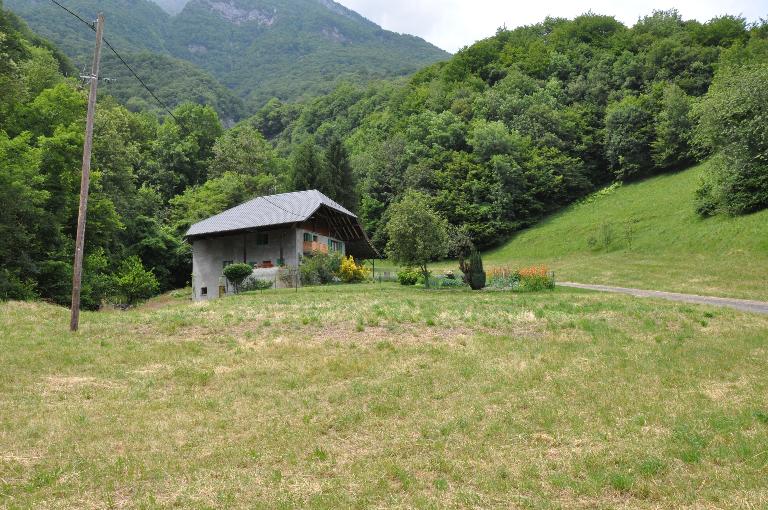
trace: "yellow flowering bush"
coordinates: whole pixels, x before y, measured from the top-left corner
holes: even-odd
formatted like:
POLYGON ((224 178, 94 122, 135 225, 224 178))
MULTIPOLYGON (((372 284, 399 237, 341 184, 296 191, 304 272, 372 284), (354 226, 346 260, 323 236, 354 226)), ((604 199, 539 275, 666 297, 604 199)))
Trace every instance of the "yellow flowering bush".
POLYGON ((339 271, 339 278, 346 283, 353 283, 365 281, 369 276, 369 270, 365 267, 356 263, 352 256, 349 256, 342 259, 339 271))

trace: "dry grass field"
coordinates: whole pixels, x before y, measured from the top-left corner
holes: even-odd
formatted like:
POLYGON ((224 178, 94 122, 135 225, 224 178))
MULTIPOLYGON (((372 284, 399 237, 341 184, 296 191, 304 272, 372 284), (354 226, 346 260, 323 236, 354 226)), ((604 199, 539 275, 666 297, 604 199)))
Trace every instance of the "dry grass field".
POLYGON ((768 494, 768 317, 727 310, 567 290, 532 295, 458 290, 433 291, 371 284, 245 295, 204 304, 192 304, 178 294, 128 312, 84 313, 80 335, 67 333, 68 311, 44 303, 0 303, 0 508, 621 508, 644 509, 767 508, 768 494))

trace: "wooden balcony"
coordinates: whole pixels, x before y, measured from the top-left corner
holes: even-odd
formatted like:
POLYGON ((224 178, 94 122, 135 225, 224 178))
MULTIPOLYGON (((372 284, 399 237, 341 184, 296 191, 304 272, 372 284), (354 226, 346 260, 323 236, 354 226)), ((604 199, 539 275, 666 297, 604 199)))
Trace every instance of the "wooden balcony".
POLYGON ((303 251, 305 254, 315 252, 323 253, 327 254, 329 250, 327 243, 323 243, 314 241, 303 241, 303 251))

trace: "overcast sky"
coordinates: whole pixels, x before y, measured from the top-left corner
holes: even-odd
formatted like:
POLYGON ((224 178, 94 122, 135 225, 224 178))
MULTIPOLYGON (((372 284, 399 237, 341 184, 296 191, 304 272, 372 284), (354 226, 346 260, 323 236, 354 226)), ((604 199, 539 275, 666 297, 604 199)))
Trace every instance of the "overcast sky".
POLYGON ((547 15, 571 18, 590 10, 596 13, 612 15, 627 25, 632 25, 641 16, 649 14, 654 10, 676 8, 685 19, 696 19, 704 21, 725 13, 741 15, 752 21, 768 17, 768 0, 661 0, 546 0, 542 1, 530 0, 521 1, 517 0, 336 0, 340 3, 356 11, 389 30, 417 35, 446 50, 453 52, 480 39, 493 35, 498 27, 505 25, 509 28, 535 23, 544 19, 547 15))

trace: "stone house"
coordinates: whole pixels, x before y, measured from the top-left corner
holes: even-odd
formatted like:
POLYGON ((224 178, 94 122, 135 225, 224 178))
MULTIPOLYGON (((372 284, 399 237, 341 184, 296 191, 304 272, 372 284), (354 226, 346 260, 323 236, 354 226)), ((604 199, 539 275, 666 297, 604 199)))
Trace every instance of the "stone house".
POLYGON ((193 261, 192 286, 195 300, 212 299, 233 292, 233 288, 223 275, 223 268, 232 263, 249 263, 254 269, 253 277, 273 281, 277 288, 296 285, 295 270, 304 258, 315 252, 339 252, 343 255, 351 255, 357 260, 380 258, 368 239, 356 215, 316 190, 259 197, 192 225, 185 235, 192 247, 193 261))

